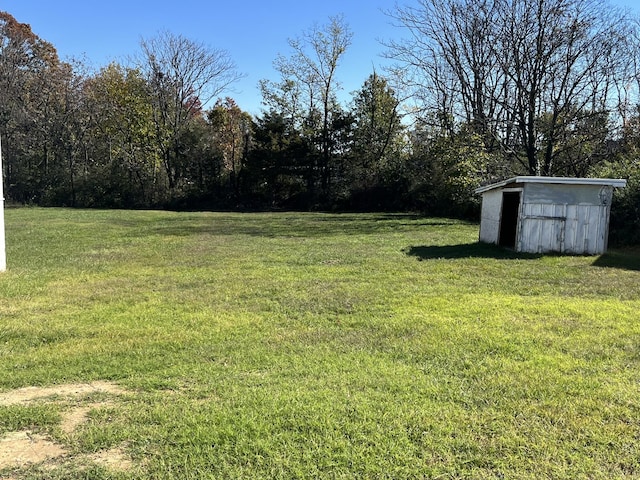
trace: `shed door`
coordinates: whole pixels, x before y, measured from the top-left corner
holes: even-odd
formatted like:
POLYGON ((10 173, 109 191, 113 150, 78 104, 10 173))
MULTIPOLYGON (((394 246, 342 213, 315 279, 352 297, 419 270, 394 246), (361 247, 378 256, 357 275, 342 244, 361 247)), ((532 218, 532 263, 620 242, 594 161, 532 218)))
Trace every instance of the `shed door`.
POLYGON ((499 239, 499 245, 510 248, 515 248, 518 222, 518 217, 520 202, 520 191, 514 192, 503 192, 499 239))

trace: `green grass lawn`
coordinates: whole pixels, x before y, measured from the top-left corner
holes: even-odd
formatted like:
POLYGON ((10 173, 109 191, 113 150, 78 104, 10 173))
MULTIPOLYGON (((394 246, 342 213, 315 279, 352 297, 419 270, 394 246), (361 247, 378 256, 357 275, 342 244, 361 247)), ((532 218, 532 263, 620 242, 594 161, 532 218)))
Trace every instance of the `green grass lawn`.
POLYGON ((377 478, 553 478, 557 479, 640 478, 640 254, 618 250, 602 257, 524 256, 477 243, 478 225, 406 215, 178 213, 24 208, 6 210, 8 272, 0 275, 0 393, 19 387, 110 380, 129 391, 94 411, 74 435, 63 435, 58 425, 65 403, 0 406, 0 435, 25 428, 51 436, 73 454, 70 459, 46 467, 36 464, 12 471, 12 478, 90 479, 377 478), (122 472, 72 461, 73 455, 96 452, 121 445, 136 467, 122 472))

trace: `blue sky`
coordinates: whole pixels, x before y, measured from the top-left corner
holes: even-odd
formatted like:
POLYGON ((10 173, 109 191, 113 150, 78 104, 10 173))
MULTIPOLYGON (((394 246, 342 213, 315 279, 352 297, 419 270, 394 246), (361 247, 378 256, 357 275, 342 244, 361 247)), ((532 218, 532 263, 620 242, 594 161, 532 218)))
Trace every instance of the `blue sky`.
POLYGON ((99 68, 114 60, 126 64, 126 56, 139 52, 140 39, 154 37, 159 31, 166 30, 212 47, 228 50, 241 72, 247 76, 228 95, 235 98, 241 108, 255 114, 259 113, 261 97, 257 85, 259 80, 265 78, 277 80, 278 76, 272 66, 278 53, 289 55, 287 39, 298 36, 313 25, 327 23, 329 16, 342 14, 354 34, 352 44, 345 57, 338 73, 345 94, 360 88, 375 66, 379 68, 384 61, 379 55, 384 49, 376 39, 397 36, 398 29, 390 25, 390 19, 380 10, 391 6, 392 2, 381 0, 322 0, 318 1, 294 0, 186 0, 174 1, 152 0, 112 0, 95 2, 86 0, 0 0, 0 10, 5 10, 21 22, 30 24, 35 34, 54 45, 63 59, 83 56, 93 68, 99 68))
MULTIPOLYGON (((140 38, 151 38, 160 31, 166 30, 213 47, 227 50, 245 77, 228 95, 235 98, 241 108, 253 114, 260 113, 260 96, 257 83, 262 78, 279 79, 271 64, 279 53, 289 56, 287 39, 298 36, 315 23, 322 24, 327 22, 329 16, 342 14, 354 33, 352 45, 346 54, 337 75, 342 84, 344 99, 351 92, 360 88, 373 69, 384 65, 385 59, 380 56, 384 49, 378 40, 401 37, 402 30, 393 26, 383 10, 393 8, 394 0, 181 0, 177 1, 153 0, 113 0, 101 1, 77 0, 0 0, 0 9, 8 12, 21 22, 30 24, 34 33, 55 46, 63 59, 83 57, 94 68, 105 66, 112 61, 126 62, 126 57, 138 53, 140 38)), ((615 0, 614 4, 628 7, 640 15, 640 0, 615 0)), ((413 0, 400 0, 403 5, 413 0)))

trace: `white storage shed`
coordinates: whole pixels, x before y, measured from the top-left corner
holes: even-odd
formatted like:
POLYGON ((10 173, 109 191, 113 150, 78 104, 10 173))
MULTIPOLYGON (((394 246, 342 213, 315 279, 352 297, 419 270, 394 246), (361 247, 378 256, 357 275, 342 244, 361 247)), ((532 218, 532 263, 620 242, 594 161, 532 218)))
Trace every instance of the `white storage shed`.
POLYGON ((525 176, 517 176, 501 182, 477 188, 475 192, 482 195, 481 221, 479 238, 481 242, 497 244, 521 252, 536 253, 555 252, 571 254, 602 254, 607 250, 609 219, 613 189, 626 186, 626 179, 607 179, 525 176))

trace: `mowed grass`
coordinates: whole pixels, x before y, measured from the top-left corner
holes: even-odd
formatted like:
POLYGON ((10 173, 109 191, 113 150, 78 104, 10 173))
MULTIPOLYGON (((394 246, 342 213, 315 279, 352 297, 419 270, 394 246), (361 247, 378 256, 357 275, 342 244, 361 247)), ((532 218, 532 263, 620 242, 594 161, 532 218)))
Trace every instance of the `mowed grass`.
POLYGON ((91 453, 122 445, 137 467, 126 472, 72 464, 44 469, 36 465, 16 473, 13 478, 293 479, 320 478, 553 478, 640 478, 640 255, 623 250, 600 257, 530 256, 477 244, 478 225, 409 215, 290 213, 190 213, 48 209, 10 209, 6 211, 8 271, 0 276, 0 392, 26 386, 110 380, 131 391, 108 409, 96 411, 75 436, 64 436, 55 428, 61 412, 51 405, 0 407, 0 434, 25 427, 49 433, 73 453, 91 453))

